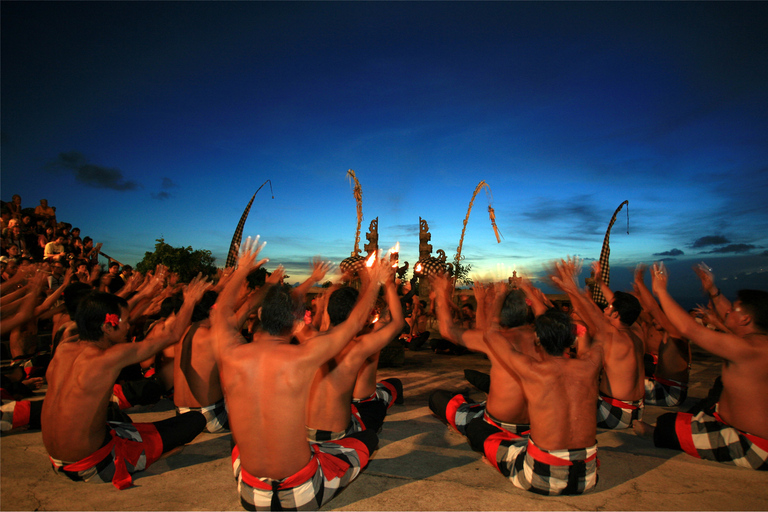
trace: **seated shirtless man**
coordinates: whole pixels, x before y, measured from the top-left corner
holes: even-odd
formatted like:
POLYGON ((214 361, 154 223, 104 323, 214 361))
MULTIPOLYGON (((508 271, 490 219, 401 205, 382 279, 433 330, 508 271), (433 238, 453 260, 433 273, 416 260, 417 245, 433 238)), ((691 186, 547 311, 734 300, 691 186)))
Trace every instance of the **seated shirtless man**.
POLYGON ((378 444, 377 434, 370 430, 352 434, 341 440, 310 444, 306 437, 306 415, 310 386, 319 367, 343 349, 365 324, 380 286, 388 278, 388 265, 376 263, 369 269, 371 282, 347 320, 327 332, 297 345, 291 344, 292 333, 302 327, 304 313, 282 286, 273 286, 268 290, 260 309, 261 326, 251 343, 246 343, 235 324, 234 305, 238 288, 249 272, 260 249, 249 238, 242 249, 237 269, 221 292, 211 316, 214 349, 229 413, 230 427, 235 445, 232 458, 242 505, 246 510, 316 510, 331 499, 357 476, 378 444))
MULTIPOLYGON (((649 405, 672 406, 680 405, 686 400, 690 370, 691 354, 689 343, 668 319, 645 285, 643 277, 645 266, 639 265, 635 271, 634 289, 640 301, 644 311, 650 315, 652 324, 650 328, 661 336, 653 348, 656 356, 656 362, 653 373, 645 378, 645 392, 644 403, 649 405)), ((648 338, 646 338, 646 353, 648 353, 648 338)))
MULTIPOLYGON (((349 434, 369 429, 376 432, 381 428, 388 409, 397 398, 402 395, 402 385, 399 379, 388 379, 380 384, 380 399, 375 389, 365 399, 352 403, 353 393, 359 373, 369 358, 377 357, 381 349, 397 336, 405 324, 401 307, 394 280, 395 268, 390 268, 384 285, 387 304, 392 319, 384 325, 377 322, 356 334, 339 353, 321 365, 316 374, 310 390, 306 422, 308 439, 313 442, 341 439, 349 434)), ((332 329, 347 320, 358 299, 358 291, 350 287, 342 287, 331 294, 328 300, 327 311, 332 329)), ((366 288, 377 285, 366 280, 364 281, 366 288)), ((376 371, 374 366, 373 371, 374 380, 376 371)))
MULTIPOLYGON (((725 311, 725 326, 730 332, 713 331, 697 323, 670 295, 667 289, 668 275, 663 265, 654 265, 652 276, 652 288, 668 318, 683 335, 709 352, 724 359, 721 375, 723 388, 718 403, 697 413, 669 413, 659 416, 655 428, 641 421, 634 427, 637 434, 653 438, 655 446, 685 451, 692 456, 759 470, 768 470, 768 402, 765 398, 768 394, 768 292, 755 290, 740 290, 736 301, 725 311)), ((718 292, 708 291, 721 309, 726 307, 726 299, 718 292)))
MULTIPOLYGON (((491 361, 490 383, 486 402, 474 403, 462 394, 444 390, 437 390, 430 395, 429 405, 434 415, 466 436, 466 427, 474 418, 482 418, 487 422, 519 435, 527 434, 529 430, 529 418, 525 399, 518 375, 507 371, 501 366, 495 352, 491 351, 483 341, 483 329, 462 329, 454 323, 450 312, 449 295, 452 288, 444 275, 432 277, 433 289, 436 293, 436 309, 441 337, 471 350, 486 353, 491 361)), ((528 311, 524 292, 520 290, 507 291, 502 284, 497 291, 494 312, 500 311, 498 321, 501 327, 500 334, 508 343, 515 343, 521 352, 530 353, 533 347, 534 331, 526 322, 528 311)), ((477 324, 485 326, 485 313, 481 304, 482 300, 478 299, 477 324)))
POLYGON ((78 306, 76 317, 79 340, 59 344, 47 371, 48 390, 44 402, 41 421, 43 441, 55 470, 76 481, 101 482, 111 481, 120 490, 132 485, 131 473, 145 469, 164 453, 193 440, 204 429, 205 421, 201 413, 191 413, 152 423, 107 422, 107 411, 114 383, 123 367, 143 361, 178 339, 190 320, 193 307, 209 285, 203 279, 195 278, 184 292, 185 302, 177 316, 169 318, 163 328, 139 343, 127 343, 127 337, 130 328, 128 306, 124 299, 108 293, 94 292, 83 299, 78 306))
POLYGON ((644 347, 642 339, 631 329, 641 312, 641 307, 637 298, 626 292, 614 292, 609 300, 609 304, 602 313, 598 306, 583 294, 576 283, 580 268, 579 262, 570 258, 557 263, 553 280, 569 297, 575 310, 586 324, 589 334, 604 344, 604 367, 601 375, 598 399, 597 426, 606 429, 622 429, 629 428, 633 421, 642 419, 643 399, 645 395, 643 361, 644 347))
POLYGON ((535 493, 548 495, 581 494, 593 488, 597 482, 596 407, 597 381, 602 365, 603 350, 601 343, 596 343, 573 358, 567 355, 574 338, 573 325, 566 313, 553 308, 538 316, 535 321, 535 356, 524 355, 497 329, 486 329, 484 340, 500 365, 510 372, 519 376, 522 391, 527 401, 530 420, 530 438, 525 438, 482 421, 473 421, 467 427, 467 436, 473 449, 484 453, 486 461, 497 469, 517 487, 535 493))
POLYGON ((173 369, 173 398, 178 414, 193 411, 200 411, 206 418, 205 432, 217 433, 228 429, 228 417, 218 371, 213 353, 209 318, 210 308, 214 303, 217 296, 216 292, 209 290, 205 294, 192 316, 192 323, 182 337, 179 343, 174 346, 173 369))

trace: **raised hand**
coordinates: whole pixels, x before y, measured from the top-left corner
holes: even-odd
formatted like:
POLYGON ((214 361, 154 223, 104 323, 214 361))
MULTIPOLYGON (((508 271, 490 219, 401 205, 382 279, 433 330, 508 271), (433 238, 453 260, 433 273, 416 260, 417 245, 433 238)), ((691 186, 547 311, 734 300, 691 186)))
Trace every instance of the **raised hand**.
POLYGON ((702 287, 706 293, 711 294, 711 289, 715 287, 714 280, 714 275, 711 268, 703 262, 702 262, 692 268, 701 281, 702 287))
POLYGON ((200 273, 185 287, 183 294, 185 301, 189 300, 195 303, 199 302, 205 292, 212 286, 207 277, 203 277, 202 273, 200 273))
POLYGON ((285 271, 283 266, 279 265, 265 280, 265 284, 269 284, 273 285, 278 284, 282 281, 285 271))
POLYGON ((653 269, 651 273, 652 279, 652 288, 654 293, 658 295, 660 291, 661 292, 665 292, 667 288, 668 278, 668 274, 663 262, 653 264, 653 269))
POLYGON ((313 270, 309 280, 316 282, 320 282, 325 276, 329 272, 333 269, 334 265, 331 261, 322 261, 319 257, 315 257, 312 262, 313 270))
POLYGON ((243 268, 248 269, 249 271, 259 267, 269 261, 266 257, 254 265, 256 258, 261 251, 266 246, 266 242, 259 244, 260 236, 257 235, 255 238, 249 237, 246 240, 240 247, 237 263, 238 269, 243 268))

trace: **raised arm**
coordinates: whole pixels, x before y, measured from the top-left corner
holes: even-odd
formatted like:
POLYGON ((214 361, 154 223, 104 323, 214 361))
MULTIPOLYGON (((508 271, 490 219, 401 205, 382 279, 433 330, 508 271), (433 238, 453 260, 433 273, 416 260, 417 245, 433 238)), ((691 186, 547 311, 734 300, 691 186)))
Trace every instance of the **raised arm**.
POLYGON ((240 248, 236 271, 232 272, 225 285, 219 294, 210 315, 213 335, 213 348, 216 359, 220 360, 222 353, 226 347, 246 343, 240 332, 240 327, 235 311, 235 307, 240 290, 250 272, 267 262, 266 258, 256 263, 256 259, 259 253, 265 247, 266 241, 259 246, 259 237, 253 239, 249 236, 240 248))
POLYGON ((643 309, 649 313, 654 320, 673 338, 680 338, 681 335, 678 329, 671 323, 646 286, 644 282, 644 273, 646 266, 641 264, 636 267, 633 286, 639 300, 643 309))
POLYGON ((605 298, 608 303, 611 303, 613 299, 613 293, 603 279, 602 273, 602 269, 599 261, 592 262, 592 268, 594 271, 594 276, 595 286, 598 286, 601 292, 605 298))
POLYGON ((369 318, 380 287, 391 278, 389 261, 377 260, 367 269, 368 283, 348 318, 325 333, 310 339, 303 345, 310 360, 310 364, 315 364, 319 365, 339 353, 344 346, 362 329, 369 318))
POLYGON ((750 344, 744 339, 733 334, 713 331, 699 324, 672 298, 667 289, 668 279, 668 273, 663 264, 653 264, 652 279, 652 288, 660 303, 662 308, 672 324, 677 328, 683 337, 687 338, 709 352, 730 361, 739 361, 752 356, 753 351, 750 344))
POLYGON ((555 262, 554 269, 554 273, 551 277, 552 282, 566 293, 569 297, 574 308, 593 336, 604 327, 605 322, 602 312, 596 304, 585 296, 576 284, 576 277, 578 274, 579 266, 576 260, 569 258, 566 260, 562 260, 555 262))
POLYGON ((384 284, 386 302, 391 315, 391 320, 385 326, 374 332, 365 335, 361 337, 359 345, 355 351, 355 360, 350 362, 353 365, 359 365, 363 363, 364 359, 378 352, 386 346, 397 334, 401 332, 405 323, 401 305, 394 280, 394 271, 397 269, 391 268, 390 277, 384 284))
POLYGON ((293 289, 291 293, 294 300, 302 300, 309 290, 315 283, 319 283, 327 273, 331 271, 333 267, 333 263, 329 261, 322 261, 318 255, 313 260, 312 264, 313 270, 309 278, 293 289))
POLYGON ((538 316, 544 313, 550 307, 552 307, 551 303, 547 304, 548 300, 538 288, 534 287, 530 280, 524 277, 521 281, 521 288, 530 302, 533 311, 535 316, 538 316))
POLYGON ((472 330, 466 330, 461 328, 453 321, 452 310, 449 297, 452 290, 451 283, 444 274, 432 274, 430 278, 432 289, 435 293, 436 313, 440 333, 442 337, 454 343, 476 351, 485 351, 485 347, 482 342, 482 331, 476 329, 472 330))
POLYGON ((714 275, 711 268, 703 262, 692 268, 701 281, 702 288, 709 297, 713 304, 715 312, 719 315, 720 319, 724 319, 726 314, 731 307, 731 303, 721 292, 714 282, 714 275))

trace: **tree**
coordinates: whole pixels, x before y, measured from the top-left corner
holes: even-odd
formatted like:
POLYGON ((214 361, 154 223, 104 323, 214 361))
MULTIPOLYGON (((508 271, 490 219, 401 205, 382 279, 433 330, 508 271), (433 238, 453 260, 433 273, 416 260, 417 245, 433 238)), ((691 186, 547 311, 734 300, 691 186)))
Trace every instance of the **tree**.
POLYGON ((461 284, 466 285, 473 285, 473 280, 469 276, 472 266, 471 264, 466 264, 466 265, 454 262, 454 274, 456 281, 455 281, 457 285, 461 284))
POLYGON ((162 239, 156 239, 155 252, 146 252, 144 258, 136 266, 137 271, 144 273, 154 270, 159 263, 168 267, 170 271, 178 274, 181 282, 189 282, 199 273, 212 278, 216 276, 217 270, 214 264, 215 259, 209 250, 193 250, 191 246, 175 248, 168 244, 162 239))

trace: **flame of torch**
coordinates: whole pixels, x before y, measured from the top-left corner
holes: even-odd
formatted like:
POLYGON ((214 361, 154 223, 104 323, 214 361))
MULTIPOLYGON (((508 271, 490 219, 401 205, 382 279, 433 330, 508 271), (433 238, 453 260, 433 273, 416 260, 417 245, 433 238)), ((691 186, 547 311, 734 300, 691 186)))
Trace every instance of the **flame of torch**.
POLYGON ((421 263, 419 261, 414 268, 414 272, 417 273, 421 273, 421 272, 423 268, 421 263))
POLYGON ((371 267, 372 267, 377 255, 375 251, 374 253, 370 254, 372 255, 366 260, 366 267, 370 268, 371 267))
POLYGON ((399 260, 399 251, 400 247, 399 244, 399 240, 394 247, 389 249, 390 256, 390 260, 392 263, 392 268, 398 268, 399 260))

